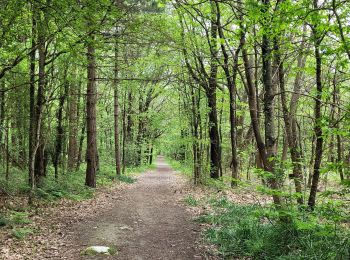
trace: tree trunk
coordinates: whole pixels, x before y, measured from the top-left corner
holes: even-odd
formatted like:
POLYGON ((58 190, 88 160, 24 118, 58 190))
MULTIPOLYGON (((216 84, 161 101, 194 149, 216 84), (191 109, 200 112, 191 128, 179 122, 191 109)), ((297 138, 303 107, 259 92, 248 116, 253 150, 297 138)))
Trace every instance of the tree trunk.
MULTIPOLYGON (((237 149, 237 132, 236 103, 236 82, 238 67, 238 62, 239 54, 241 50, 242 46, 242 42, 240 42, 238 47, 234 54, 233 61, 233 68, 232 73, 230 73, 229 64, 229 56, 224 42, 221 42, 221 48, 224 58, 224 62, 222 66, 226 77, 227 85, 229 91, 230 109, 230 125, 231 129, 230 133, 231 145, 231 153, 232 157, 231 166, 231 176, 232 178, 231 183, 231 187, 237 186, 239 178, 238 166, 237 149)), ((221 14, 218 2, 216 0, 216 5, 218 16, 217 21, 217 25, 220 38, 224 40, 226 39, 221 25, 221 14)), ((244 31, 241 31, 241 37, 243 37, 244 31)))
POLYGON ((86 176, 85 185, 92 187, 96 187, 96 174, 98 165, 97 164, 97 151, 96 128, 96 105, 97 101, 96 76, 95 53, 94 43, 91 41, 94 41, 94 36, 90 35, 90 41, 87 45, 87 62, 88 60, 87 75, 88 81, 87 85, 86 108, 86 118, 87 140, 87 145, 86 160, 87 164, 86 171, 86 176))
POLYGON ((217 103, 216 96, 217 82, 218 64, 217 60, 218 56, 217 35, 218 28, 217 23, 217 18, 218 11, 214 2, 215 1, 211 1, 211 17, 210 40, 210 51, 211 55, 210 62, 210 72, 208 81, 208 85, 206 89, 206 93, 208 102, 209 112, 209 127, 210 149, 210 177, 216 179, 220 177, 221 161, 221 151, 219 133, 219 129, 217 111, 217 103))
POLYGON ((29 91, 29 136, 28 141, 29 139, 29 144, 28 177, 29 185, 33 190, 35 186, 35 181, 34 166, 33 168, 34 163, 33 161, 35 157, 34 153, 35 141, 36 137, 35 122, 36 117, 35 112, 35 74, 36 68, 35 64, 36 48, 36 19, 35 14, 36 10, 33 2, 32 5, 32 20, 31 51, 29 55, 30 64, 30 68, 29 72, 30 76, 29 91))
POLYGON ((59 105, 57 113, 57 126, 56 133, 55 152, 53 162, 55 173, 55 178, 57 181, 58 177, 58 169, 60 158, 60 157, 62 150, 64 135, 64 130, 62 120, 63 122, 63 110, 67 92, 68 86, 68 82, 64 82, 64 89, 60 95, 59 100, 59 105))
POLYGON ((43 122, 42 117, 44 102, 44 89, 46 84, 46 80, 45 65, 46 59, 45 28, 44 21, 40 20, 38 28, 38 44, 39 60, 38 85, 36 105, 35 120, 35 125, 37 137, 36 138, 39 143, 35 145, 38 146, 37 150, 35 154, 35 167, 34 171, 36 184, 40 184, 41 180, 45 175, 45 147, 43 135, 43 122))
MULTIPOLYGON (((262 79, 264 87, 265 94, 264 95, 264 113, 265 119, 264 123, 265 131, 265 141, 266 157, 265 166, 267 171, 273 174, 269 179, 268 178, 271 189, 278 190, 278 181, 275 170, 276 150, 276 137, 274 105, 274 101, 276 89, 272 81, 272 68, 271 61, 272 57, 271 52, 271 45, 268 33, 264 32, 262 39, 261 49, 262 55, 262 79)), ((277 205, 281 204, 281 197, 275 194, 273 196, 274 203, 277 205)), ((270 8, 270 0, 263 0, 266 14, 270 8)), ((265 30, 269 31, 269 25, 264 23, 265 30)))
POLYGON ((126 90, 124 94, 123 111, 123 118, 122 125, 123 129, 122 134, 123 134, 122 145, 122 174, 125 174, 126 164, 126 140, 127 136, 126 125, 127 116, 126 118, 126 90))
MULTIPOLYGON (((2 129, 4 129, 5 111, 5 82, 3 79, 0 83, 0 119, 0 147, 3 143, 3 133, 2 129)), ((5 150, 3 154, 4 156, 5 154, 5 150)), ((0 157, 5 158, 6 157, 2 156, 0 157)), ((0 164, 1 162, 1 158, 0 159, 0 164)), ((1 150, 2 152, 2 149, 1 150)))
POLYGON ((117 176, 121 175, 121 166, 120 153, 119 132, 119 99, 118 101, 119 96, 119 92, 118 67, 118 39, 116 39, 115 46, 115 56, 114 81, 114 134, 115 148, 114 146, 116 169, 116 174, 117 176))
POLYGON ((71 170, 76 166, 77 162, 77 148, 78 140, 77 142, 78 130, 78 104, 77 100, 78 98, 78 94, 76 90, 77 86, 73 84, 70 88, 70 94, 69 113, 68 117, 69 123, 69 130, 68 151, 68 169, 71 170))
MULTIPOLYGON (((291 158, 293 165, 293 173, 291 177, 294 179, 295 186, 295 190, 298 196, 297 199, 298 204, 302 205, 304 202, 302 195, 302 167, 301 162, 302 164, 302 159, 299 148, 298 142, 297 131, 293 131, 292 120, 296 120, 292 114, 288 111, 287 104, 285 89, 284 74, 284 65, 279 52, 279 48, 278 43, 275 43, 276 59, 276 63, 278 64, 278 68, 279 84, 281 92, 281 101, 284 121, 285 125, 285 129, 286 139, 290 149, 291 158)), ((296 104, 293 105, 296 106, 296 104)))
MULTIPOLYGON (((321 112, 322 102, 321 103, 322 97, 323 88, 322 81, 322 60, 320 50, 321 39, 317 28, 313 28, 313 35, 315 39, 314 45, 315 51, 316 73, 316 89, 317 91, 315 101, 315 122, 314 131, 316 140, 315 155, 313 174, 312 179, 310 193, 308 203, 309 208, 313 210, 315 206, 316 202, 316 198, 318 186, 320 175, 320 169, 322 160, 323 150, 323 145, 324 139, 323 141, 322 120, 322 116, 321 112)), ((316 9, 318 8, 317 1, 318 0, 314 0, 314 8, 316 9)))
POLYGON ((128 109, 126 114, 127 116, 126 136, 126 139, 128 143, 132 141, 133 137, 132 129, 133 127, 133 120, 132 116, 133 110, 133 95, 132 90, 128 90, 128 109))

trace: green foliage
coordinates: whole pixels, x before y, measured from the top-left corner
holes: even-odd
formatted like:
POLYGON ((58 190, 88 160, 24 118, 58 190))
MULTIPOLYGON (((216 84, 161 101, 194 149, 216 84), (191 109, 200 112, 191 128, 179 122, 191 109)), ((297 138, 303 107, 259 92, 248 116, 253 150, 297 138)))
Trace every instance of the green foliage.
POLYGON ((117 180, 119 180, 119 181, 131 184, 135 182, 137 180, 129 176, 125 175, 119 175, 121 176, 117 176, 117 180))
POLYGON ((186 204, 190 206, 197 206, 199 202, 192 196, 190 195, 186 197, 184 201, 185 201, 186 204))
POLYGON ((12 231, 12 235, 16 238, 21 240, 34 233, 33 229, 29 228, 19 228, 17 229, 13 229, 12 231))
POLYGON ((180 173, 185 175, 190 178, 192 177, 192 167, 182 162, 176 160, 170 159, 172 158, 167 158, 167 162, 171 167, 173 169, 176 171, 180 172, 180 173))
MULTIPOLYGON (((72 199, 78 201, 91 198, 94 193, 94 189, 89 188, 84 185, 85 181, 85 167, 83 167, 78 171, 72 172, 68 172, 64 175, 60 176, 58 180, 55 179, 52 173, 53 169, 51 168, 48 169, 48 176, 44 178, 40 186, 35 191, 36 198, 52 202, 62 198, 72 199)), ((136 181, 130 175, 144 172, 151 169, 154 169, 155 165, 143 165, 139 167, 134 167, 126 168, 126 174, 120 177, 116 177, 114 164, 101 164, 100 170, 97 175, 97 182, 98 186, 112 185, 117 178, 120 182, 133 183, 136 181)), ((21 171, 15 171, 14 169, 12 177, 14 181, 9 182, 3 181, 0 182, 0 188, 4 190, 7 194, 16 195, 23 193, 28 193, 30 190, 27 183, 26 173, 21 171)))
POLYGON ((341 231, 339 224, 330 222, 319 214, 299 211, 294 211, 288 210, 290 217, 290 221, 280 221, 281 214, 276 214, 276 210, 267 207, 263 208, 252 205, 238 205, 230 203, 225 199, 220 200, 212 200, 211 205, 215 208, 214 213, 199 217, 198 221, 211 224, 211 228, 205 231, 205 237, 212 243, 216 244, 221 255, 225 257, 246 257, 256 259, 348 259, 350 255, 349 248, 350 248, 349 231, 341 231))
POLYGON ((9 224, 9 220, 3 216, 0 215, 0 227, 4 227, 8 225, 9 224))
POLYGON ((14 225, 19 224, 17 225, 24 224, 30 224, 32 222, 28 217, 28 213, 24 212, 13 212, 13 214, 11 216, 11 221, 10 219, 11 224, 16 224, 14 225))
POLYGON ((118 253, 118 251, 116 247, 114 246, 109 247, 109 251, 108 249, 109 254, 113 256, 113 255, 117 255, 118 253))
POLYGON ((49 201, 54 201, 58 199, 65 198, 76 200, 81 200, 91 198, 93 194, 94 190, 89 188, 84 185, 85 174, 86 173, 82 170, 75 172, 70 172, 63 176, 57 180, 51 175, 44 179, 41 186, 35 190, 36 197, 42 199, 49 201))

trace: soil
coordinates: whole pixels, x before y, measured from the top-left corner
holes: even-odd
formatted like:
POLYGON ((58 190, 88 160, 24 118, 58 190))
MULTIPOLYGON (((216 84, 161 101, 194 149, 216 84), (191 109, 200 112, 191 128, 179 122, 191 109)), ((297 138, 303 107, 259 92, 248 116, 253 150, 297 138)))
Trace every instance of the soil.
POLYGON ((105 259, 105 256, 93 257, 78 255, 86 246, 98 245, 116 248, 117 254, 107 258, 114 259, 133 259, 138 260, 145 259, 209 259, 199 248, 200 232, 200 227, 191 220, 191 215, 180 202, 183 195, 182 191, 185 184, 170 168, 165 162, 163 158, 158 158, 156 169, 140 176, 135 184, 120 193, 118 198, 114 198, 114 205, 102 214, 97 214, 73 227, 70 239, 76 242, 76 247, 70 251, 62 252, 61 258, 73 257, 77 258, 105 259))
POLYGON ((164 259, 217 259, 213 255, 209 254, 207 248, 201 240, 201 226, 193 220, 193 210, 185 206, 183 200, 191 191, 186 180, 181 176, 173 171, 166 163, 163 157, 159 157, 156 163, 156 169, 139 175, 136 182, 130 185, 117 185, 106 190, 99 191, 95 198, 91 200, 72 204, 65 202, 53 208, 44 209, 32 217, 33 223, 32 228, 38 231, 21 242, 8 236, 3 237, 4 244, 0 246, 0 259, 67 259, 71 260, 78 259, 126 259, 131 260, 164 259), (107 246, 117 250, 115 254, 110 256, 102 255, 89 256, 82 253, 88 246, 107 246))

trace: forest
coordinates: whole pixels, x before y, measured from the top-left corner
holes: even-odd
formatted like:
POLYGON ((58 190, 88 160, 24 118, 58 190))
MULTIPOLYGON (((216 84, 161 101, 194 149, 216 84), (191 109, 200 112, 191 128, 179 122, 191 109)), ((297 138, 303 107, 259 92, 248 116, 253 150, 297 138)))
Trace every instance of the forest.
MULTIPOLYGON (((40 259, 45 258, 58 259, 79 259, 91 254, 80 247, 77 254, 68 255, 60 248, 51 253, 36 243, 42 235, 46 241, 41 225, 53 225, 56 214, 68 214, 70 207, 83 207, 86 212, 93 210, 92 216, 81 217, 81 221, 103 222, 111 212, 127 211, 130 216, 139 215, 147 237, 157 232, 167 234, 158 238, 162 240, 172 237, 176 230, 200 229, 199 235, 174 237, 194 246, 200 240, 201 246, 190 251, 182 250, 182 243, 175 243, 172 250, 162 243, 152 252, 154 238, 147 240, 152 246, 146 250, 138 239, 132 222, 119 228, 130 233, 126 239, 139 245, 141 259, 350 259, 350 2, 345 0, 30 0, 2 0, 0 7, 0 259, 40 259), (124 198, 122 206, 105 204, 101 209, 92 202, 108 196, 124 198), (167 226, 160 220, 157 229, 154 222, 161 216, 169 220, 167 226), (148 219, 142 212, 146 210, 154 219, 148 219), (163 195, 168 204, 158 201, 163 195), (61 212, 47 213, 48 208, 61 212), (115 209, 104 214, 108 207, 115 209), (164 231, 170 225, 175 229, 164 231)), ((107 257, 114 259, 135 259, 137 253, 116 239, 104 244, 111 247, 107 257)), ((125 216, 116 212, 116 226, 125 216)))

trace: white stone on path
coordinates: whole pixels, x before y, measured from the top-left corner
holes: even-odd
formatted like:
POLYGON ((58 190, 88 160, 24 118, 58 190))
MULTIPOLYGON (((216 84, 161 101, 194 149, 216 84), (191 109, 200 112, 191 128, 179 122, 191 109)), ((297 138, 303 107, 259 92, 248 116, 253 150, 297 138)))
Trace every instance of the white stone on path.
POLYGON ((93 252, 100 254, 110 254, 109 252, 110 248, 105 246, 91 246, 87 248, 86 251, 93 252))

